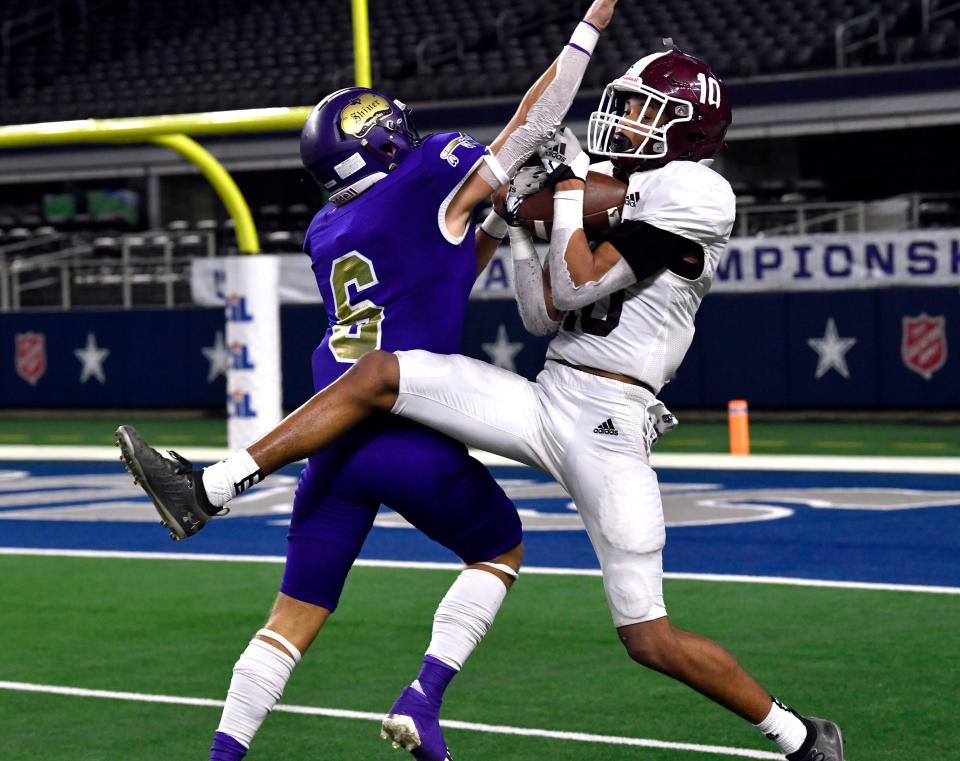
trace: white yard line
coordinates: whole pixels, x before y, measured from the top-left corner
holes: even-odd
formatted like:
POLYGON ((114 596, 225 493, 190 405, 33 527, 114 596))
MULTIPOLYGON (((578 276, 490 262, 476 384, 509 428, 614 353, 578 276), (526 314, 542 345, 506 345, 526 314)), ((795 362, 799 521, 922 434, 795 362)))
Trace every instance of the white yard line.
MULTIPOLYGON (((449 720, 445 720, 440 723, 447 728, 494 734, 532 737, 597 744, 628 746, 685 751, 729 757, 761 759, 782 759, 782 755, 770 752, 739 748, 688 743, 670 742, 643 738, 623 737, 520 727, 495 725, 449 720)), ((128 692, 111 691, 7 681, 0 681, 0 689, 13 691, 52 694, 65 696, 202 707, 221 708, 225 703, 220 700, 128 692)), ((278 704, 274 710, 279 712, 379 722, 384 714, 318 707, 278 704)))
MULTIPOLYGON (((663 575, 668 579, 711 582, 785 585, 806 587, 960 595, 960 587, 831 580, 788 577, 685 573, 669 572, 663 575)), ((283 564, 285 560, 284 556, 264 555, 239 555, 202 553, 114 551, 10 547, 0 547, 0 555, 110 559, 176 560, 273 564, 283 564)), ((457 563, 358 559, 354 564, 359 567, 454 571, 460 570, 463 566, 457 563)), ((564 568, 525 566, 520 573, 531 575, 582 576, 601 577, 600 569, 564 568)))
MULTIPOLYGON (((723 454, 684 454, 654 453, 650 461, 654 468, 719 470, 806 471, 943 474, 960 475, 960 457, 893 457, 806 455, 763 455, 735 456, 723 454)), ((119 460, 119 451, 113 446, 52 446, 2 445, 0 449, 0 460, 97 461, 119 460)), ((181 455, 198 463, 214 462, 229 455, 228 449, 189 446, 176 448, 181 455)), ((523 466, 516 461, 477 450, 470 452, 486 465, 523 466)))

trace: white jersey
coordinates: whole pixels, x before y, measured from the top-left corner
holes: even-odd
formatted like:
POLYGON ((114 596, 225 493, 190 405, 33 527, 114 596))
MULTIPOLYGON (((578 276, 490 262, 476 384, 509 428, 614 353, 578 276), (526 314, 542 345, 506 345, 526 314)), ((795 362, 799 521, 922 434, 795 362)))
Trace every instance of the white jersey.
MULTIPOLYGON (((704 267, 699 277, 692 281, 666 270, 606 297, 592 305, 566 315, 558 334, 549 345, 547 358, 622 374, 638 379, 657 391, 673 377, 692 341, 694 333, 694 317, 703 297, 709 289, 721 254, 729 239, 735 216, 735 197, 728 182, 704 164, 687 161, 674 161, 661 168, 630 174, 622 217, 624 221, 640 221, 699 243, 704 252, 704 267)), ((591 170, 612 174, 612 163, 605 162, 591 166, 591 170)))

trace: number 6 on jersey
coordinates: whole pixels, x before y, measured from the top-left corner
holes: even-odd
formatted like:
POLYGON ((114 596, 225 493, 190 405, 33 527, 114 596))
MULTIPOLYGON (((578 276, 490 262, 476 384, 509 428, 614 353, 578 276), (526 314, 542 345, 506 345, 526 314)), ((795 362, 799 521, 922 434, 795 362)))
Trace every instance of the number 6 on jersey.
POLYGON ((366 353, 381 346, 381 322, 384 318, 384 308, 367 299, 355 304, 351 304, 349 291, 351 284, 357 294, 379 283, 372 262, 357 251, 352 251, 333 261, 330 279, 337 319, 337 323, 333 326, 329 346, 337 361, 353 363, 366 353))

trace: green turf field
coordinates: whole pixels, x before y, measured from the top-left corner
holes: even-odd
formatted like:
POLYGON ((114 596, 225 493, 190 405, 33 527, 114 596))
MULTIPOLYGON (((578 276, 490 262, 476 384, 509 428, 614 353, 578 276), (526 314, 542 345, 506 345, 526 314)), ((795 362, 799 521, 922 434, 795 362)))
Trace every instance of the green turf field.
MULTIPOLYGON (((713 637, 727 646, 779 696, 801 710, 835 717, 846 730, 849 761, 956 760, 955 701, 960 691, 960 607, 957 596, 667 580, 666 592, 675 624, 713 637)), ((0 556, 0 680, 155 694, 223 699, 233 662, 263 619, 280 580, 281 565, 0 556)), ((444 717, 461 721, 769 750, 774 749, 749 726, 678 684, 632 664, 624 655, 610 625, 598 578, 529 575, 522 578, 501 612, 497 625, 448 693, 444 717)), ((380 713, 414 674, 429 636, 430 613, 452 579, 452 572, 358 568, 352 572, 341 607, 290 682, 283 703, 380 713)), ((204 758, 220 709, 0 691, 0 757, 5 761, 204 758)), ((375 721, 274 713, 253 745, 252 759, 407 759, 380 739, 375 721)), ((725 757, 689 751, 659 750, 449 729, 447 737, 458 760, 677 761, 725 757)))
MULTIPOLYGON (((752 421, 751 426, 752 451, 759 454, 895 455, 912 456, 960 456, 960 426, 887 423, 815 422, 776 422, 752 421)), ((0 445, 33 444, 74 445, 113 444, 113 430, 122 423, 136 426, 150 442, 163 446, 226 446, 226 425, 223 419, 194 417, 172 418, 117 413, 103 416, 39 417, 0 417, 0 445)), ((681 425, 657 444, 657 452, 727 452, 729 447, 727 423, 684 422, 681 414, 681 425)))

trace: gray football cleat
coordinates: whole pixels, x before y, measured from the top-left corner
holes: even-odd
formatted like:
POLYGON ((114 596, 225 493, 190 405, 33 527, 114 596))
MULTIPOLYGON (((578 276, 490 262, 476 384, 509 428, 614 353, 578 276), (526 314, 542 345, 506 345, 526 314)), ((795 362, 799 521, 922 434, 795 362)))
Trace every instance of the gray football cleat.
POLYGON ((806 717, 806 721, 815 728, 817 734, 811 747, 801 755, 791 754, 787 757, 793 761, 844 761, 843 742, 842 732, 837 724, 828 720, 814 717, 806 717))
POLYGON ((165 457, 148 445, 132 426, 121 426, 116 431, 117 443, 121 451, 121 458, 134 480, 149 496, 161 518, 161 524, 170 530, 171 539, 177 541, 197 533, 218 510, 210 504, 202 483, 202 470, 194 471, 191 463, 173 451, 168 452, 172 458, 165 457))

